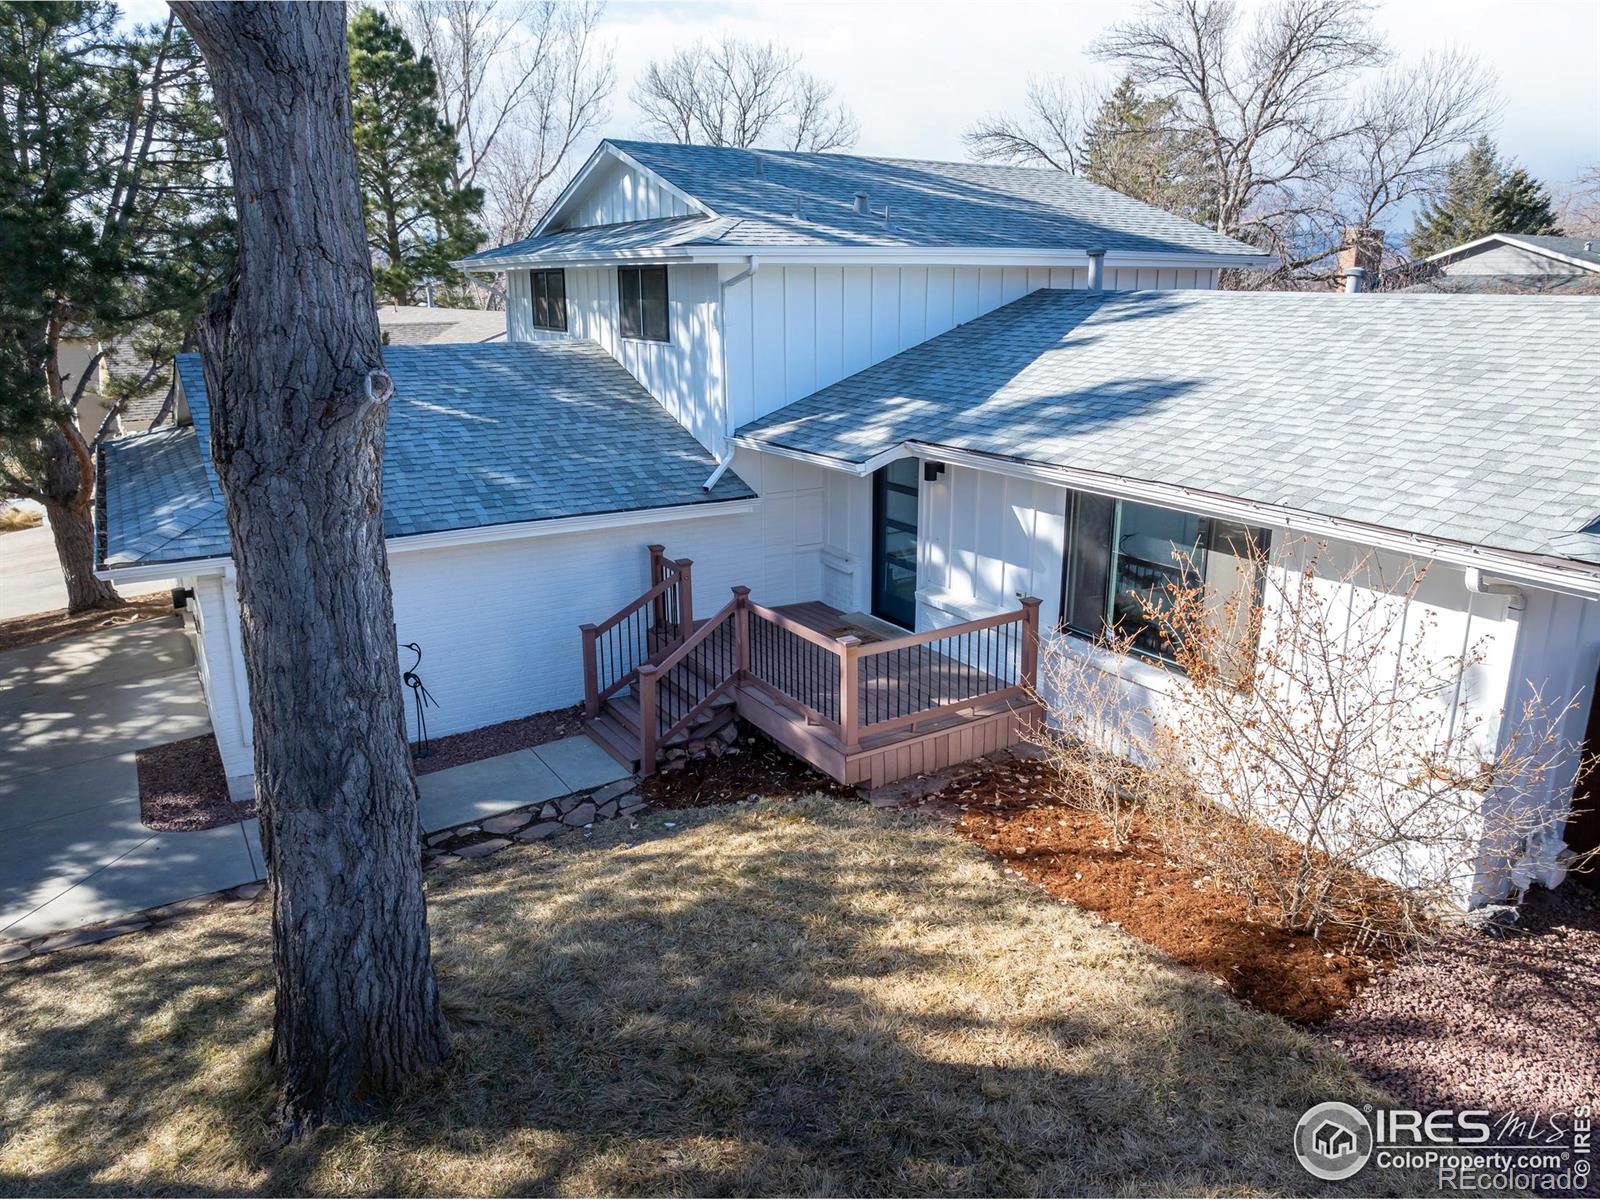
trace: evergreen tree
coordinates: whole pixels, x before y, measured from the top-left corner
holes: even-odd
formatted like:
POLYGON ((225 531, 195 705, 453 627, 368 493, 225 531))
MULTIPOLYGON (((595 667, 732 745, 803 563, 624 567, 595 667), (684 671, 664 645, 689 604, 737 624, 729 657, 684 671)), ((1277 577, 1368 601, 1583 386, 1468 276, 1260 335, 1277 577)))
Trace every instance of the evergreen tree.
POLYGON ((1558 232, 1548 192, 1523 169, 1504 164, 1492 142, 1483 136, 1449 168, 1441 194, 1418 213, 1409 242, 1412 257, 1419 260, 1493 233, 1548 234, 1558 232))
POLYGON ((1101 104, 1086 131, 1081 156, 1084 178, 1205 225, 1216 217, 1215 190, 1205 172, 1203 159, 1174 126, 1172 101, 1143 97, 1131 77, 1125 76, 1101 104))
POLYGON ((419 58, 400 29, 374 8, 359 10, 349 29, 353 124, 369 245, 374 255, 374 281, 380 301, 397 305, 418 304, 431 281, 436 301, 465 302, 468 281, 450 262, 476 250, 483 236, 473 219, 483 205, 481 188, 452 189, 450 181, 459 150, 455 134, 435 107, 437 76, 429 58, 419 58))
POLYGON ((232 228, 220 131, 198 49, 174 20, 120 34, 116 7, 103 0, 0 5, 0 494, 34 499, 46 507, 72 611, 119 602, 114 589, 93 577, 94 434, 80 432, 76 410, 96 363, 71 379, 60 366, 64 340, 131 341, 151 357, 146 381, 165 365, 230 261, 232 228))
POLYGON ((1496 232, 1531 234, 1557 234, 1561 232, 1553 211, 1550 194, 1546 188, 1520 167, 1507 174, 1495 189, 1490 202, 1496 232))

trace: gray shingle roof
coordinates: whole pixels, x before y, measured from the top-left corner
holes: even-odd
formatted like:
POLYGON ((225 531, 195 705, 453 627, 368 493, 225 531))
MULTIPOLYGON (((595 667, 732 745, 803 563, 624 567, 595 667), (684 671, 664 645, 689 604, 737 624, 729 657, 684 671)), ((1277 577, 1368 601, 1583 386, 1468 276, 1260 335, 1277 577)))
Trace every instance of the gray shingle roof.
POLYGON ((152 432, 112 440, 101 445, 103 476, 101 566, 118 566, 214 557, 229 553, 229 538, 222 498, 208 477, 194 428, 169 425, 152 432))
POLYGON ((788 246, 1013 248, 1258 257, 1263 252, 1159 209, 1059 171, 1047 169, 612 140, 611 144, 708 207, 718 218, 689 217, 553 233, 477 254, 476 261, 537 256, 554 258, 614 250, 703 245, 775 248, 788 246), (889 220, 852 211, 855 193, 866 193, 870 209, 889 208, 889 220))
POLYGON ((1600 298, 1196 292, 1104 293, 1039 291, 744 426, 742 437, 857 464, 909 440, 1205 491, 1465 543, 1600 563, 1600 355, 1600 298))
MULTIPOLYGON (((717 464, 608 353, 590 341, 387 346, 383 356, 395 386, 387 432, 384 465, 385 531, 391 537, 549 519, 750 498, 754 493, 730 471, 709 494, 700 487, 717 464)), ((209 458, 209 413, 199 356, 181 355, 177 363, 194 426, 120 439, 105 447, 105 564, 164 562, 223 554, 229 549, 219 490, 209 458)))
POLYGON ((1600 239, 1551 235, 1506 234, 1502 236, 1581 260, 1600 268, 1600 239))

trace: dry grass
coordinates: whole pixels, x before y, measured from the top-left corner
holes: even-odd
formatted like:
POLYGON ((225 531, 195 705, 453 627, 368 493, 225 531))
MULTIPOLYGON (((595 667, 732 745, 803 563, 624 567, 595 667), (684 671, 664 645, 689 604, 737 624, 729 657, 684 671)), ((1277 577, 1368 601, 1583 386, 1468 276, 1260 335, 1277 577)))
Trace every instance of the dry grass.
MULTIPOLYGON (((451 867, 429 878, 438 968, 456 1039, 447 1071, 367 1127, 325 1132, 281 1155, 267 1150, 270 1085, 260 1073, 271 1006, 264 909, 209 913, 189 923, 0 970, 0 1191, 29 1193, 506 1194, 816 1194, 1305 1193, 1314 1187, 1288 1151, 1292 1124, 1313 1101, 1373 1095, 1342 1060, 1275 1018, 1246 1010, 1122 933, 1001 873, 992 861, 930 822, 820 798, 787 805, 742 805, 652 817, 637 834, 617 827, 451 867)), ((1349 1190, 1413 1192, 1421 1183, 1367 1170, 1349 1190)))
POLYGON ((0 533, 9 532, 38 527, 43 524, 43 516, 39 511, 18 506, 2 506, 0 510, 0 533))

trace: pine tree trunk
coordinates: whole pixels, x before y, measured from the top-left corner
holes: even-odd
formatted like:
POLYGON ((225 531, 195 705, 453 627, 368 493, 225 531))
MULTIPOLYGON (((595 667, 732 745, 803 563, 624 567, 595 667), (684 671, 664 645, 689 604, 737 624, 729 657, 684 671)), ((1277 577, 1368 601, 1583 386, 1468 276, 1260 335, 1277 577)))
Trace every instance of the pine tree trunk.
POLYGON ((123 602, 114 587, 109 583, 96 578, 93 573, 95 561, 95 533, 90 513, 47 499, 44 505, 66 587, 69 613, 120 606, 123 602))
POLYGON ((358 1113, 445 1059, 449 1039, 433 977, 421 873, 416 786, 405 736, 382 516, 381 471, 387 394, 352 141, 344 8, 334 4, 187 2, 173 5, 203 51, 226 128, 240 222, 235 275, 201 322, 200 337, 213 426, 212 451, 223 487, 238 577, 244 658, 250 686, 258 801, 268 843, 277 985, 273 1057, 284 1078, 280 1119, 287 1138, 358 1113))

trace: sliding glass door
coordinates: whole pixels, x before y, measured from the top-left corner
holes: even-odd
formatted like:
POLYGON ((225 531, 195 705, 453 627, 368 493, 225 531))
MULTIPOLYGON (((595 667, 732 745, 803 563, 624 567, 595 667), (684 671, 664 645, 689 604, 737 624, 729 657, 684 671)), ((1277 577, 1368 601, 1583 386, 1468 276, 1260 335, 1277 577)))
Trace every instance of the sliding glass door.
POLYGON ((919 460, 909 458, 898 460, 874 473, 872 609, 874 615, 910 630, 914 628, 916 612, 919 460))

